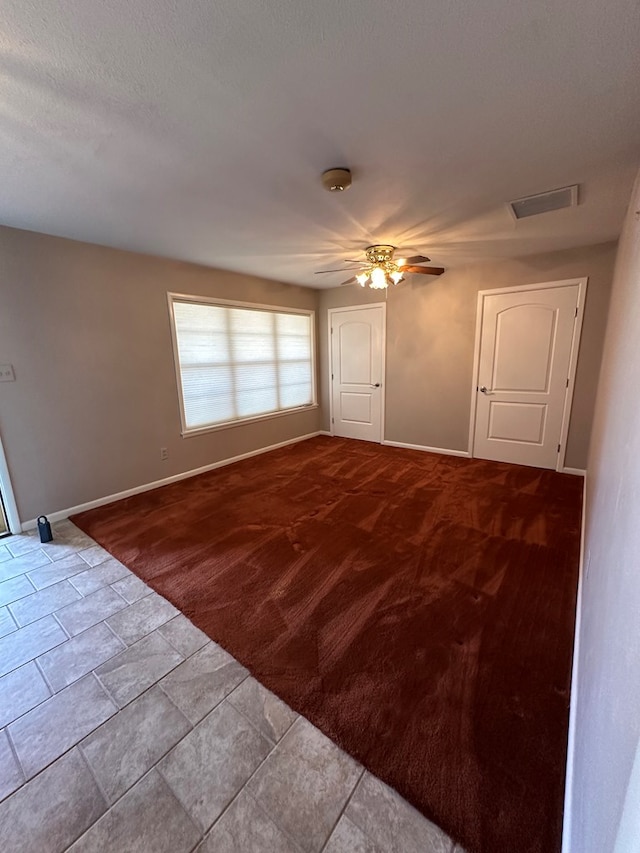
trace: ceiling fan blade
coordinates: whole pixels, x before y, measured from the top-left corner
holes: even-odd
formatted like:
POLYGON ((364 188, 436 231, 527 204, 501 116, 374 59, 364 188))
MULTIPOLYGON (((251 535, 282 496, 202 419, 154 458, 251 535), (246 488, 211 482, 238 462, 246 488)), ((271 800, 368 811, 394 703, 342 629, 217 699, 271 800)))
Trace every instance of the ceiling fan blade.
POLYGON ((430 258, 420 255, 409 257, 405 259, 405 264, 410 265, 422 263, 430 261, 430 258))
POLYGON ((325 270, 316 271, 315 274, 319 274, 337 272, 341 272, 350 271, 351 268, 347 267, 342 267, 340 268, 325 270))
POLYGON ((355 283, 357 279, 356 278, 355 276, 352 277, 342 282, 340 285, 341 286, 347 285, 355 283))
POLYGON ((429 267, 405 265, 398 268, 402 272, 415 273, 433 275, 440 275, 445 272, 445 268, 435 267, 429 267))

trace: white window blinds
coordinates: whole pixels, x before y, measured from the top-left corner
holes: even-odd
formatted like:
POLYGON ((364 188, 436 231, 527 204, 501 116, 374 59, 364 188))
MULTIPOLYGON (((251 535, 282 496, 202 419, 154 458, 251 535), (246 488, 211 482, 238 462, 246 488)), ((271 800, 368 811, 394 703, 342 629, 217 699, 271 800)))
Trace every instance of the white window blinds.
POLYGON ((182 396, 183 426, 186 432, 314 404, 312 314, 240 307, 172 298, 177 367, 182 396))

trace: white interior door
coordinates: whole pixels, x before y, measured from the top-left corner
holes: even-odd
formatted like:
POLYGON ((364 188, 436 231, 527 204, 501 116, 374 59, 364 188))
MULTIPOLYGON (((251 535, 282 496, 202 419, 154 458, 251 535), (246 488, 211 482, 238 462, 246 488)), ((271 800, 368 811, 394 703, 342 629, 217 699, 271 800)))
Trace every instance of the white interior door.
POLYGON ((0 487, 1 497, 4 508, 4 516, 7 529, 5 532, 18 533, 21 531, 22 527, 11 485, 10 477, 1 437, 0 435, 0 487))
POLYGON ((581 286, 579 282, 565 282, 538 288, 481 293, 479 301, 479 346, 473 455, 482 458, 554 469, 558 467, 559 454, 565 437, 573 383, 573 376, 581 316, 578 310, 581 286))
POLYGON ((379 442, 383 439, 384 364, 385 305, 377 305, 364 308, 329 311, 331 350, 332 433, 338 436, 379 442))

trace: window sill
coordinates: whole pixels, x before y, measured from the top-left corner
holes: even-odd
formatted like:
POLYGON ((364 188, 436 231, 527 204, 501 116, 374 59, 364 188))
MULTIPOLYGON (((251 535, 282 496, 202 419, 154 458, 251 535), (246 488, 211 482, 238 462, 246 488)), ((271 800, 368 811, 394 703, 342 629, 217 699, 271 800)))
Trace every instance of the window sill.
POLYGON ((250 424, 299 413, 320 408, 318 402, 306 405, 247 418, 222 423, 208 426, 181 431, 182 438, 189 438, 209 433, 232 428, 240 427, 246 424, 250 424))

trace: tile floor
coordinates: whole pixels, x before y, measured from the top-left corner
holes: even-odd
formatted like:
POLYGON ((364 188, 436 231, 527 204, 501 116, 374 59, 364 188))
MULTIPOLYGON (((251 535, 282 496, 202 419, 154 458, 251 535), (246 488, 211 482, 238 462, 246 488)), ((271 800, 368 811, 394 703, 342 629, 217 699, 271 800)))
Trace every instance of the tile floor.
POLYGON ((123 851, 158 853, 398 853, 463 853, 449 838, 312 726, 254 680, 239 662, 199 631, 193 624, 69 521, 54 524, 54 542, 42 546, 34 533, 0 539, 0 849, 5 853, 123 851))

